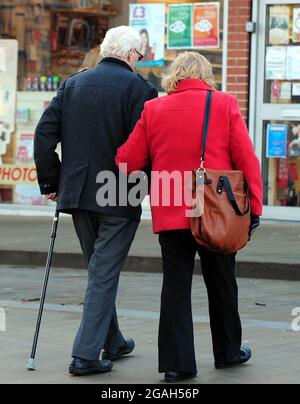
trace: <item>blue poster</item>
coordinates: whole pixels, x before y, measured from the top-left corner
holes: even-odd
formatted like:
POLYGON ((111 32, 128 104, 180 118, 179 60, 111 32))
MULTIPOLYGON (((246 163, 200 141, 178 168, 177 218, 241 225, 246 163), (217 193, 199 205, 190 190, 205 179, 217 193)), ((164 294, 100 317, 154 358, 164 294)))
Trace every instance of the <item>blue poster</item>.
POLYGON ((267 128, 267 158, 287 158, 287 145, 288 125, 286 124, 269 124, 267 128))

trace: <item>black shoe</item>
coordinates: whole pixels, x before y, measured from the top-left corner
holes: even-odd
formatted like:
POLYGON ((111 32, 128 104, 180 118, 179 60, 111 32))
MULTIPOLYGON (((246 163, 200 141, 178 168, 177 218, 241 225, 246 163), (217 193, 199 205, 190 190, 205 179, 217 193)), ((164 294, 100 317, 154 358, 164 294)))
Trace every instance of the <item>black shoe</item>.
POLYGON ((173 372, 166 372, 165 375, 165 382, 168 383, 174 383, 182 381, 187 379, 191 379, 196 377, 197 375, 197 373, 189 374, 191 373, 173 372))
POLYGON ((69 368, 69 372, 71 375, 80 376, 85 376, 90 375, 110 372, 112 370, 113 366, 112 362, 110 361, 89 361, 76 358, 74 358, 69 368))
POLYGON ((129 354, 132 353, 135 348, 135 344, 134 340, 130 338, 131 339, 126 340, 126 341, 125 345, 119 348, 116 352, 112 352, 104 351, 102 355, 102 359, 105 360, 115 361, 121 358, 121 357, 129 354))
POLYGON ((244 347, 245 348, 241 348, 239 355, 231 362, 227 363, 216 362, 215 364, 215 368, 218 369, 225 369, 241 365, 246 363, 250 360, 252 356, 252 352, 250 348, 244 347))

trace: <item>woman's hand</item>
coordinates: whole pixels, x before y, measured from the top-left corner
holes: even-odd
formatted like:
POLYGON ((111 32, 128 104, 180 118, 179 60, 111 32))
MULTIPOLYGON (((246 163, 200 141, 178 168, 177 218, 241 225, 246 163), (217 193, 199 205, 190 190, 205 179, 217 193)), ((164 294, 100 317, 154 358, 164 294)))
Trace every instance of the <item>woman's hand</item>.
POLYGON ((251 221, 249 231, 249 241, 250 241, 253 235, 257 229, 260 225, 260 217, 256 215, 251 215, 251 221))

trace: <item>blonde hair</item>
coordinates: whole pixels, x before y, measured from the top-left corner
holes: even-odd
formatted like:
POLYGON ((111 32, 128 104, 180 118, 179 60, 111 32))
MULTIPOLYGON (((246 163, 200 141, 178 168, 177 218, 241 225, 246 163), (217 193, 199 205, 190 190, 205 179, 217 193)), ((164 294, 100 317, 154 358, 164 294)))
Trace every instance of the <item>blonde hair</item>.
POLYGON ((176 90, 176 88, 179 82, 186 79, 190 79, 194 78, 199 79, 203 79, 209 86, 214 87, 216 86, 211 63, 202 55, 196 52, 184 52, 177 57, 170 66, 167 72, 163 77, 162 82, 162 86, 168 94, 176 90))

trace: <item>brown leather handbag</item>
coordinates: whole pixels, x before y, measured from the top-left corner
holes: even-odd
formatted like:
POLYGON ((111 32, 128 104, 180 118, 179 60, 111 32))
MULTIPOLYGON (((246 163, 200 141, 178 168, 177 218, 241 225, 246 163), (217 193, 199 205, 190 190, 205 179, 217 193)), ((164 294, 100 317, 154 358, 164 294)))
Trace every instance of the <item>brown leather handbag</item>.
POLYGON ((243 172, 234 170, 211 170, 205 168, 205 154, 209 125, 211 105, 213 96, 213 92, 209 91, 207 96, 204 125, 201 164, 200 168, 193 173, 193 184, 194 208, 201 206, 201 216, 191 217, 191 229, 194 237, 199 244, 212 251, 227 254, 233 254, 245 247, 249 240, 249 230, 251 219, 250 210, 249 189, 247 181, 245 181, 243 172))

